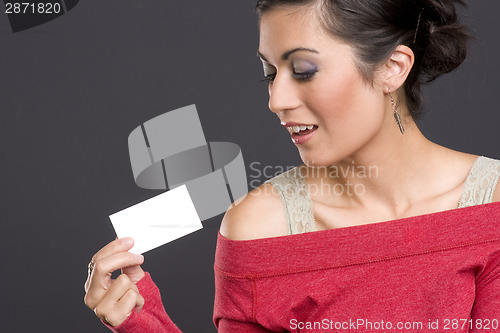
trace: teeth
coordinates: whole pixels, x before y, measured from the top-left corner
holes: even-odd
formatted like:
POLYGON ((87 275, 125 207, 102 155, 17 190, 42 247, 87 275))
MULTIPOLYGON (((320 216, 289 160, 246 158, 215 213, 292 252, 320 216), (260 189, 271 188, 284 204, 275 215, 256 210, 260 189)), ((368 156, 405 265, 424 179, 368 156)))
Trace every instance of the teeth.
POLYGON ((307 129, 310 130, 314 128, 314 125, 310 125, 306 126, 304 125, 301 125, 297 126, 293 126, 287 127, 287 129, 291 134, 296 133, 300 133, 298 132, 303 131, 307 129))

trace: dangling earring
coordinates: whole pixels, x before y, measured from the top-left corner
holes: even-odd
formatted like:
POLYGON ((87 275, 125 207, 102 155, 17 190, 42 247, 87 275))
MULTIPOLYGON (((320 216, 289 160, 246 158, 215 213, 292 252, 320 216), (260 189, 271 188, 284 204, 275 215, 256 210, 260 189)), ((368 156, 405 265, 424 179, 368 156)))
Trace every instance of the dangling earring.
POLYGON ((396 121, 402 134, 404 134, 404 127, 403 127, 399 113, 397 111, 398 105, 395 104, 393 97, 389 89, 389 94, 394 111, 394 114, 393 114, 396 121))

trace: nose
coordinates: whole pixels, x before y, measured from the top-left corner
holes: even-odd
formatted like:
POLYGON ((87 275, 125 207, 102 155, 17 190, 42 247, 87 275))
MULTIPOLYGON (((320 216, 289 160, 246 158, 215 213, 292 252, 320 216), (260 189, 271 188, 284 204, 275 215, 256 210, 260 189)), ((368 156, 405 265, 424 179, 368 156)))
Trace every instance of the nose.
POLYGON ((300 105, 301 101, 299 93, 299 88, 296 82, 281 75, 281 77, 277 74, 273 82, 268 86, 269 97, 268 108, 274 113, 278 114, 283 111, 295 109, 300 105))

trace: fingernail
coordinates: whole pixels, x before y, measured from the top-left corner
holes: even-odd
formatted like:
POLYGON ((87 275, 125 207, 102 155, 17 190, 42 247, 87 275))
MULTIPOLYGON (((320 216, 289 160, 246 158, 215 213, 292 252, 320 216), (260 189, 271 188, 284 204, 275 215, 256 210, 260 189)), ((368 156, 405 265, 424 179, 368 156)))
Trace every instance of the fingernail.
POLYGON ((143 255, 137 254, 135 254, 135 256, 137 260, 137 261, 141 261, 143 259, 143 255))
POLYGON ((122 244, 126 246, 132 245, 133 243, 133 239, 130 237, 126 237, 122 239, 121 240, 122 244))

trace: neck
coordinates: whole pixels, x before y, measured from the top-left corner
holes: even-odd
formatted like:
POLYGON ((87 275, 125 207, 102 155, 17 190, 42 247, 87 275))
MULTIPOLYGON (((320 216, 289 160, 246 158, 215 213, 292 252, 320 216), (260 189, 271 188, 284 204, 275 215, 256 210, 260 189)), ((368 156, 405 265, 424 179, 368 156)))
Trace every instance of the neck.
POLYGON ((365 146, 354 154, 325 169, 326 174, 318 175, 321 180, 332 186, 335 195, 325 199, 340 201, 343 206, 362 206, 366 208, 385 206, 396 214, 428 198, 436 190, 431 188, 428 184, 437 184, 438 178, 443 175, 437 175, 436 170, 443 170, 443 151, 448 150, 426 139, 413 120, 405 122, 405 133, 401 134, 397 125, 393 123, 389 131, 379 133, 365 146))

